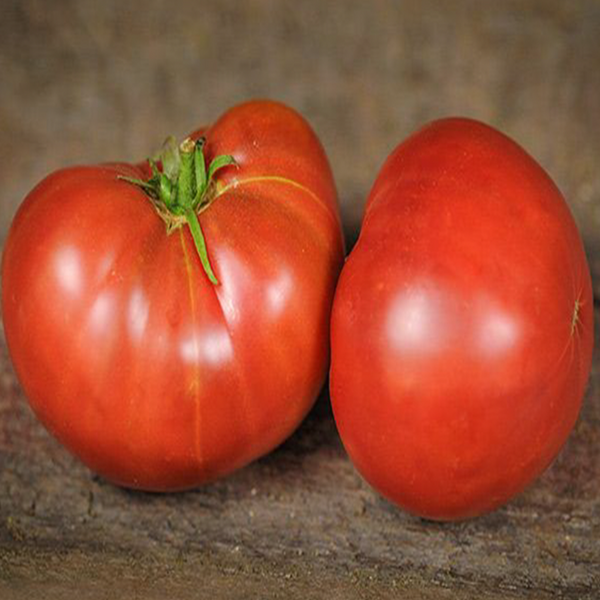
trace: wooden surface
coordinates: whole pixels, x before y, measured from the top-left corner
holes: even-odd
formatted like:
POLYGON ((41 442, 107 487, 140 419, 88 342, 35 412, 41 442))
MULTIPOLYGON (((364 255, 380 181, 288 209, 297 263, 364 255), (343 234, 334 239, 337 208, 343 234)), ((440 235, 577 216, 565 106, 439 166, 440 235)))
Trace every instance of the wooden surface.
MULTIPOLYGON (((481 118, 515 137, 543 164, 563 190, 582 229, 597 289, 600 283, 600 2, 580 0, 485 1, 465 0, 441 3, 430 0, 351 2, 236 0, 163 2, 0 0, 0 242, 23 195, 46 173, 64 164, 144 157, 170 133, 182 135, 237 101, 256 96, 280 98, 303 112, 320 134, 334 167, 349 242, 356 237, 365 196, 385 155, 406 135, 429 119, 454 113, 481 118)), ((124 491, 99 480, 66 453, 35 421, 17 384, 2 340, 0 348, 0 599, 55 598, 361 598, 600 598, 600 361, 598 352, 583 412, 572 438, 552 468, 520 497, 490 516, 459 524, 434 524, 401 513, 376 495, 356 474, 340 446, 325 393, 301 429, 276 452, 223 481, 191 493, 161 496, 124 491)))

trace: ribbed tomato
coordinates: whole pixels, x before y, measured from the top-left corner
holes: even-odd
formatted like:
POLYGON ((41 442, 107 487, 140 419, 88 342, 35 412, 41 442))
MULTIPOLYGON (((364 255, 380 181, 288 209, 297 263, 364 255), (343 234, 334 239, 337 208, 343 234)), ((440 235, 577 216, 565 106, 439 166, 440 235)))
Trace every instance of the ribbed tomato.
POLYGON ((15 369, 34 410, 46 427, 90 468, 118 484, 150 490, 174 490, 192 487, 226 474, 273 449, 293 431, 311 407, 323 383, 328 364, 330 307, 344 251, 333 177, 320 142, 304 119, 291 109, 275 102, 257 101, 235 106, 204 132, 201 141, 187 140, 153 167, 118 164, 68 168, 50 175, 27 196, 12 225, 2 258, 3 316, 8 345, 15 369))
POLYGON ((433 122, 398 146, 386 161, 368 198, 360 237, 343 270, 336 293, 332 317, 331 394, 335 418, 344 444, 358 469, 376 489, 406 510, 435 519, 455 519, 473 516, 496 508, 521 490, 548 466, 564 443, 577 418, 590 368, 593 340, 593 306, 590 276, 580 236, 562 195, 541 167, 513 141, 486 125, 466 119, 450 119, 433 122))

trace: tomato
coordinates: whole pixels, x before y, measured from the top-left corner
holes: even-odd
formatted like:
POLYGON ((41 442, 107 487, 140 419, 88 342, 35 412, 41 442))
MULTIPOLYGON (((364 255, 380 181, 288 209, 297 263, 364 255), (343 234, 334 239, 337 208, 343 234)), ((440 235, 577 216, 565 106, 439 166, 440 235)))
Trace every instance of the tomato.
POLYGON ((562 195, 541 167, 518 145, 494 129, 476 121, 455 118, 433 122, 398 146, 387 159, 368 198, 359 239, 341 274, 332 315, 331 397, 335 419, 345 446, 356 467, 378 491, 404 509, 427 518, 445 520, 462 519, 490 511, 518 493, 550 464, 564 443, 577 418, 590 369, 593 341, 593 304, 589 271, 579 233, 562 195))
POLYGON ((329 319, 334 290, 344 253, 335 186, 324 150, 310 127, 298 113, 278 103, 257 100, 234 107, 203 132, 201 143, 187 140, 150 169, 148 165, 113 164, 68 168, 49 175, 27 196, 13 222, 3 254, 3 316, 8 346, 17 375, 37 416, 60 441, 92 469, 117 484, 155 491, 185 489, 221 477, 273 449, 295 429, 312 405, 324 381, 329 361, 329 319), (171 210, 157 191, 163 184, 170 188, 171 210))

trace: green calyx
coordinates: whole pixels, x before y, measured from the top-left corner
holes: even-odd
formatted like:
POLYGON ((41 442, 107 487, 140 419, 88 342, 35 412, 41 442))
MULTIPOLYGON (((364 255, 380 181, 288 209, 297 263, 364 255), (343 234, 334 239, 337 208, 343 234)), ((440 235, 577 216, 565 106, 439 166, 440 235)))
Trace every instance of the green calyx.
POLYGON ((167 225, 168 232, 184 225, 188 226, 193 238, 196 249, 207 277, 215 286, 219 283, 209 261, 206 244, 198 216, 211 202, 215 174, 224 167, 237 164, 231 155, 220 155, 213 159, 207 169, 203 150, 206 141, 203 137, 195 141, 188 137, 178 146, 172 137, 167 140, 157 160, 147 159, 152 173, 148 180, 144 180, 121 176, 120 179, 138 186, 144 190, 167 225))

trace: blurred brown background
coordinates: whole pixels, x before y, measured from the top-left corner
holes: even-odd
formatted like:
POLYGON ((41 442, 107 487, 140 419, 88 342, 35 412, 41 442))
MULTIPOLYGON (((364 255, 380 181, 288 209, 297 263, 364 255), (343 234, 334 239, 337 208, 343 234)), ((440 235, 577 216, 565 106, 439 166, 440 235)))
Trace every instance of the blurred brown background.
MULTIPOLYGON (((271 97, 288 103, 306 115, 324 143, 336 176, 346 230, 351 242, 357 235, 363 203, 382 161, 400 140, 430 119, 460 114, 485 120, 517 139, 549 172, 568 198, 584 237, 596 282, 600 282, 600 2, 592 0, 453 0, 291 1, 243 0, 0 0, 0 246, 22 196, 49 171, 68 164, 145 158, 169 134, 182 135, 219 115, 226 107, 251 97, 271 97)), ((359 479, 341 450, 325 394, 306 423, 281 449, 231 478, 189 494, 160 497, 122 491, 93 476, 63 450, 35 423, 16 381, 2 340, 0 383, 0 598, 198 598, 389 598, 597 598, 600 580, 600 400, 596 360, 583 416, 563 455, 544 477, 507 507, 472 523, 448 525, 425 523, 392 508, 359 479)))
POLYGON ((592 0, 462 1, 439 2, 432 0, 322 2, 318 0, 298 1, 235 0, 170 2, 158 0, 0 0, 0 231, 3 239, 11 216, 27 191, 44 175, 62 165, 117 159, 139 159, 158 147, 167 134, 183 135, 235 103, 255 96, 280 99, 304 113, 321 137, 334 168, 347 228, 355 234, 365 197, 384 158, 399 141, 428 120, 447 115, 465 115, 485 120, 514 137, 547 169, 570 200, 590 250, 600 250, 600 145, 600 3, 592 0))

